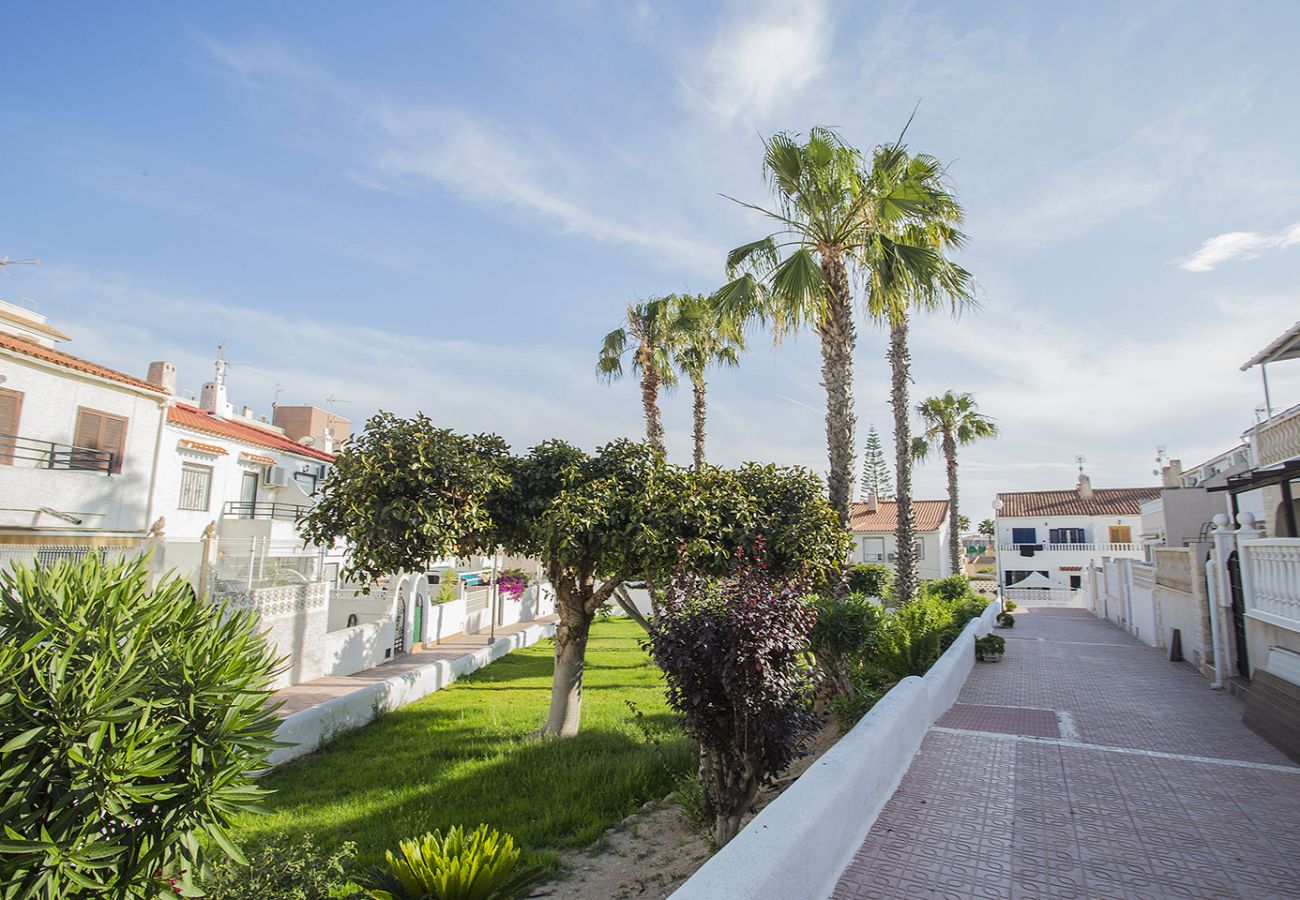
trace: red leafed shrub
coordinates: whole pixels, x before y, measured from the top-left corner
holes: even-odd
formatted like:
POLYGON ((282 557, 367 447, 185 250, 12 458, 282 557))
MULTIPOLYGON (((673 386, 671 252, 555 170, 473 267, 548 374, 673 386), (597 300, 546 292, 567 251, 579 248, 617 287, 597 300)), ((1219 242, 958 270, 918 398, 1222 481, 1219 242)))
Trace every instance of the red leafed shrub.
POLYGON ((707 818, 713 822, 713 841, 720 847, 734 836, 760 788, 801 754, 815 721, 811 711, 812 682, 805 654, 816 615, 803 581, 774 575, 763 566, 760 546, 756 560, 739 559, 731 576, 717 580, 686 571, 678 572, 650 628, 646 647, 666 675, 668 699, 684 729, 700 746, 700 780, 707 818))

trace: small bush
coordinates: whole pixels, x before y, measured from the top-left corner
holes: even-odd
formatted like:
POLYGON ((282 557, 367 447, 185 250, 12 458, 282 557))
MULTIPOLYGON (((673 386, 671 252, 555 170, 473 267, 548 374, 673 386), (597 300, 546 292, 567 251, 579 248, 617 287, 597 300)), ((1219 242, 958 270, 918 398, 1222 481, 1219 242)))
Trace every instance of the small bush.
POLYGON ((882 564, 859 564, 851 567, 845 578, 851 593, 880 598, 888 597, 893 588, 894 572, 890 567, 882 564))
POLYGON ((1011 612, 1018 608, 1018 604, 1013 600, 1008 599, 1003 602, 1004 611, 1011 612))
POLYGON ((650 625, 647 648, 666 676, 668 700, 684 729, 700 746, 700 778, 716 845, 723 846, 736 834, 759 789, 803 752, 807 735, 815 723, 810 711, 811 681, 803 659, 815 614, 802 583, 775 576, 763 566, 761 561, 739 563, 732 577, 715 581, 691 572, 679 572, 650 625))
POLYGON ((0 865, 0 895, 8 898, 157 897, 160 892, 192 893, 201 843, 215 845, 236 859, 242 858, 224 830, 236 814, 251 809, 265 792, 255 785, 250 773, 265 767, 278 721, 265 701, 276 664, 259 635, 253 615, 224 611, 196 597, 185 580, 165 578, 151 591, 143 561, 109 563, 92 554, 81 561, 0 572, 0 818, 5 833, 0 865))
POLYGON ((547 876, 544 868, 519 866, 521 853, 511 836, 482 824, 468 834, 459 826, 453 826, 444 834, 437 829, 418 838, 401 841, 397 852, 390 850, 385 853, 386 867, 374 869, 358 880, 373 900, 510 900, 525 896, 547 876))
POLYGON ((955 620, 952 605, 926 592, 917 597, 885 618, 877 631, 875 663, 883 672, 895 679, 900 679, 909 675, 923 675, 938 658, 951 638, 955 620))
POLYGON ((1005 641, 1002 637, 995 635, 989 635, 975 639, 975 645, 976 658, 982 660, 989 657, 999 657, 1005 653, 1005 641))
POLYGON ((448 569, 439 574, 439 585, 437 593, 434 598, 434 603, 441 604, 451 602, 459 598, 459 575, 453 570, 448 569))
POLYGON ((499 593, 511 600, 518 600, 526 589, 530 581, 530 576, 521 568, 506 568, 499 573, 496 580, 499 593))
POLYGON ((931 581, 926 585, 927 592, 945 601, 950 602, 956 601, 971 594, 970 580, 965 576, 960 574, 956 574, 931 581))
POLYGON ((1015 618, 1011 613, 1003 611, 999 613, 996 618, 996 621, 999 626, 1005 628, 1013 628, 1015 625, 1015 618))
POLYGON ((296 840, 281 836, 247 853, 247 865, 228 860, 215 863, 201 885, 206 900, 244 900, 255 897, 259 900, 327 900, 340 895, 349 882, 349 866, 355 853, 355 844, 349 842, 330 854, 314 844, 311 835, 307 834, 296 840))
POLYGON ((871 654, 875 632, 884 614, 882 609, 860 596, 852 596, 847 599, 823 598, 816 601, 816 620, 808 639, 823 682, 829 684, 836 695, 851 690, 851 672, 871 654))

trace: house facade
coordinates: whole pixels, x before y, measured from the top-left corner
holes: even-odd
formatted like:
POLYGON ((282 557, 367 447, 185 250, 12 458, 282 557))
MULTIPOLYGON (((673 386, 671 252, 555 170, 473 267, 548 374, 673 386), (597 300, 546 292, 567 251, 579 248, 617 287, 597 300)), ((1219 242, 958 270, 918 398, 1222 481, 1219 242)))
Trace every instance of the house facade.
MULTIPOLYGON (((851 561, 855 563, 880 563, 894 567, 897 554, 897 503, 891 500, 878 500, 874 496, 865 501, 852 504, 849 528, 852 536, 851 561)), ((952 574, 948 544, 949 503, 945 500, 916 500, 912 502, 916 539, 918 576, 923 580, 932 580, 952 574)))
POLYGON ((1073 490, 998 493, 995 503, 995 538, 998 549, 998 581, 1003 588, 1035 588, 1058 592, 1081 591, 1088 567, 1103 558, 1144 559, 1145 551, 1140 539, 1142 527, 1141 504, 1159 498, 1161 488, 1093 488, 1087 475, 1081 473, 1073 490))

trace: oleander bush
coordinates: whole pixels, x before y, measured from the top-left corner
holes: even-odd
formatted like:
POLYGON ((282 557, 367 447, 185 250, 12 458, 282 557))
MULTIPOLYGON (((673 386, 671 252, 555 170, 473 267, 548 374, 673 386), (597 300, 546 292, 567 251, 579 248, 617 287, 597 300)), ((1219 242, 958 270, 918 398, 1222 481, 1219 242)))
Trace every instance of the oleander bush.
POLYGON ((851 567, 846 574, 846 582, 851 593, 880 598, 886 598, 890 595, 895 577, 891 567, 881 564, 858 564, 851 567))
POLYGON ((876 631, 884 615, 882 608, 869 602, 863 595, 852 595, 848 598, 822 597, 816 601, 816 618, 809 639, 818 672, 819 683, 827 688, 830 695, 845 694, 853 689, 853 676, 861 661, 869 656, 873 649, 876 631))
POLYGON ((453 826, 444 833, 437 829, 420 837, 401 841, 397 851, 387 851, 385 867, 376 867, 358 880, 372 900, 510 900, 528 895, 546 876, 546 870, 538 867, 520 865, 521 852, 511 836, 481 824, 469 833, 459 826, 453 826))
POLYGON ((64 562, 0 572, 0 889, 4 898, 145 898, 167 893, 197 896, 194 884, 203 846, 243 859, 224 829, 234 815, 253 808, 263 793, 251 775, 266 765, 278 721, 266 703, 276 663, 260 637, 252 614, 226 612, 198 598, 185 580, 165 578, 151 589, 143 561, 107 562, 95 553, 76 563, 64 562))

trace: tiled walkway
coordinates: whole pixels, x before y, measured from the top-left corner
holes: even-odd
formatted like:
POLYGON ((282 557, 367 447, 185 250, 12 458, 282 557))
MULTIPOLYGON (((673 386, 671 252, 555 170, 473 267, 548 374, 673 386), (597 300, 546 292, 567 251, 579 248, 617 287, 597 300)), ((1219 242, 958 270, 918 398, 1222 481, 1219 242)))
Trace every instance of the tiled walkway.
MULTIPOLYGON (((445 638, 438 644, 402 655, 385 664, 347 676, 333 676, 320 678, 286 687, 275 692, 274 699, 283 702, 277 712, 281 718, 331 699, 345 695, 378 681, 382 681, 440 660, 454 660, 468 655, 487 646, 489 642, 488 631, 473 635, 457 634, 445 638)), ((495 635, 498 640, 524 630, 532 625, 548 623, 557 620, 553 616, 496 628, 495 635)))
POLYGON ((1038 608, 1018 611, 1015 630, 997 632, 1007 637, 1007 654, 999 664, 977 664, 953 709, 931 729, 909 771, 841 879, 833 898, 1245 898, 1300 898, 1300 769, 1241 724, 1241 701, 1211 689, 1206 680, 1083 610, 1038 608))

